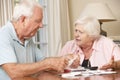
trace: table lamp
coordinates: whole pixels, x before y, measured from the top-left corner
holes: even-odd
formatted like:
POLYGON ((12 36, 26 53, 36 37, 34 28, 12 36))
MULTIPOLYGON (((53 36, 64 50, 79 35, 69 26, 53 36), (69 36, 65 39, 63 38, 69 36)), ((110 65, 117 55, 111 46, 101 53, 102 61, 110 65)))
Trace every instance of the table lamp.
MULTIPOLYGON (((108 6, 107 4, 103 3, 89 3, 84 9, 81 14, 80 17, 87 16, 91 16, 95 17, 99 20, 100 24, 101 26, 103 22, 115 21, 116 20, 112 13, 112 12, 108 6)), ((103 30, 102 31, 102 26, 100 27, 101 31, 100 34, 106 36, 107 36, 107 32, 103 30)))

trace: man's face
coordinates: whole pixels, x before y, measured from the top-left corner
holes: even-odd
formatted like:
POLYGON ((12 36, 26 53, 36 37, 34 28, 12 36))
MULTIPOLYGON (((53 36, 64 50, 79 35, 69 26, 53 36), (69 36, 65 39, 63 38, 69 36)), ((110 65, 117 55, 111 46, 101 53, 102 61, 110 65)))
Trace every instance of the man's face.
POLYGON ((42 24, 43 14, 42 9, 41 9, 37 7, 34 9, 34 11, 32 17, 28 18, 25 19, 25 21, 23 31, 24 34, 23 35, 24 39, 28 39, 35 35, 35 33, 39 30, 37 29, 42 28, 42 24))

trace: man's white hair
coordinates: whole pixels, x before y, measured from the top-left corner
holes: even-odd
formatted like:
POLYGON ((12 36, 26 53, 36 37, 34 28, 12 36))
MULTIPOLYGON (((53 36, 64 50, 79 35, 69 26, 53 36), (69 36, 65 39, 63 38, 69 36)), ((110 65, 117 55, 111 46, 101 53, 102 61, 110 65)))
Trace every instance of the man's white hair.
POLYGON ((97 18, 89 16, 88 18, 88 16, 84 16, 84 17, 77 19, 74 24, 75 24, 75 26, 78 24, 82 26, 80 27, 83 27, 86 32, 90 35, 95 37, 99 37, 100 35, 100 24, 97 18))
POLYGON ((15 6, 13 14, 13 21, 15 21, 19 20, 20 17, 23 16, 29 17, 32 16, 34 8, 35 7, 37 6, 38 7, 42 8, 39 3, 38 3, 34 0, 21 0, 20 3, 15 6))

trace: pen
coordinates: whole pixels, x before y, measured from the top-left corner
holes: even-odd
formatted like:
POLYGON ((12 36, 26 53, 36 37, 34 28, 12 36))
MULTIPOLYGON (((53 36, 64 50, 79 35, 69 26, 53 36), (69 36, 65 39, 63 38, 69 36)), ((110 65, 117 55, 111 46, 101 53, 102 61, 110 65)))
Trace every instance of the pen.
POLYGON ((74 75, 77 76, 83 76, 80 74, 76 74, 78 75, 74 75))
POLYGON ((70 72, 78 72, 81 71, 79 72, 83 71, 87 71, 85 70, 73 70, 70 72))

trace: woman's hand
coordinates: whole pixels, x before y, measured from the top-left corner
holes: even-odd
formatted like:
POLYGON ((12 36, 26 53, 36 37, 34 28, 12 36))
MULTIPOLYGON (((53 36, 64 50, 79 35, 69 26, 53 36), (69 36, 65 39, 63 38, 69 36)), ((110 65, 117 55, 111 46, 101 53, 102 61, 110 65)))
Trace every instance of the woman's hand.
POLYGON ((77 68, 79 66, 80 62, 80 56, 81 55, 77 54, 71 53, 73 54, 68 54, 64 56, 65 58, 69 60, 67 68, 68 67, 73 68, 77 68))
POLYGON ((77 56, 77 57, 70 66, 72 68, 77 68, 80 64, 80 56, 77 56))
POLYGON ((99 69, 104 70, 113 68, 115 60, 114 62, 114 56, 112 56, 110 62, 107 64, 104 65, 99 69))

